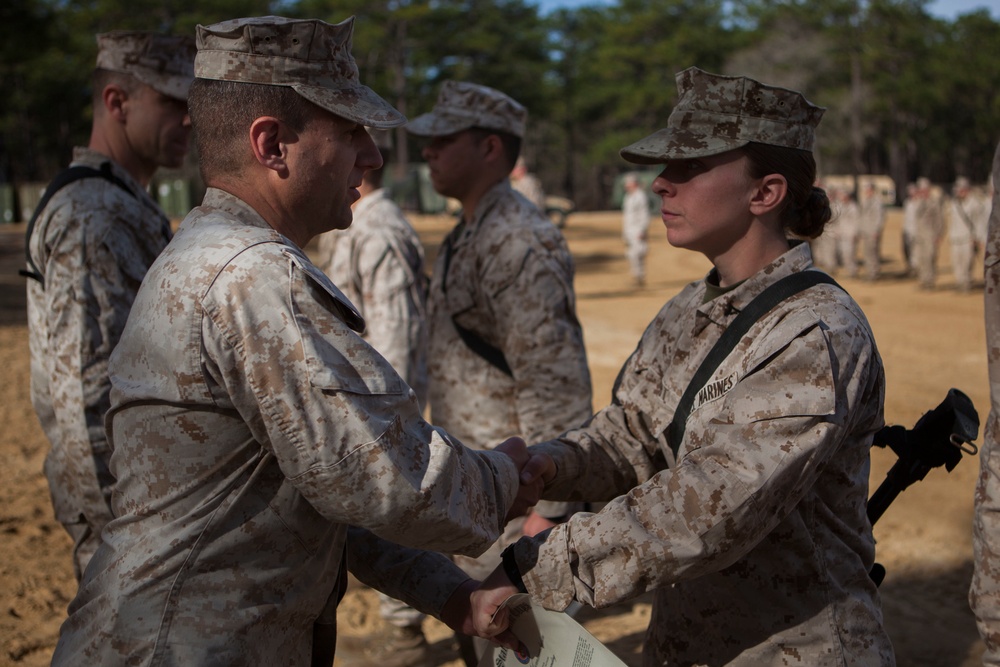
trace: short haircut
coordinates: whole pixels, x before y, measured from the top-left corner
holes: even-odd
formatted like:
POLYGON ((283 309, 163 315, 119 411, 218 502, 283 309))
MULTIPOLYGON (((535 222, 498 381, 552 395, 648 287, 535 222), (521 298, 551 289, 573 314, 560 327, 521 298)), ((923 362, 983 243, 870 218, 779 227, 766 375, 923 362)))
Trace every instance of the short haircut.
POLYGON ((490 135, 496 135, 501 141, 505 157, 508 163, 508 169, 512 171, 520 154, 522 141, 521 138, 508 132, 485 128, 476 127, 469 128, 478 143, 490 135))
POLYGON ((249 127, 258 117, 269 116, 278 118, 296 131, 303 131, 307 121, 319 107, 299 95, 290 87, 196 78, 192 84, 188 100, 189 109, 202 176, 206 183, 215 177, 239 175, 249 162, 249 150, 246 139, 249 127))
POLYGON ((93 72, 91 78, 91 93, 92 103, 95 109, 103 106, 103 89, 112 84, 117 85, 129 96, 135 96, 143 88, 143 84, 130 74, 108 70, 97 67, 93 72))

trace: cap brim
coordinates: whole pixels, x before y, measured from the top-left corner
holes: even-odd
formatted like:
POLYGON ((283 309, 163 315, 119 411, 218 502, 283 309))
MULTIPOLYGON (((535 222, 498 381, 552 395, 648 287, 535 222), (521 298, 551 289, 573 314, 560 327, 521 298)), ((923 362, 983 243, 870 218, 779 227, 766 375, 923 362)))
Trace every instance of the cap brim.
POLYGON ((333 89, 322 87, 298 84, 291 86, 300 95, 321 107, 343 118, 377 129, 386 129, 400 126, 406 123, 406 117, 371 89, 362 85, 341 89, 333 89))
POLYGON ((131 74, 138 80, 164 95, 174 99, 186 102, 191 85, 194 80, 193 76, 186 76, 162 74, 132 72, 131 74))
POLYGON ((670 160, 703 157, 723 153, 747 145, 748 141, 722 137, 706 136, 706 134, 668 128, 664 128, 620 150, 621 157, 629 162, 637 164, 661 164, 670 160))
POLYGON ((433 111, 417 117, 407 123, 406 128, 408 132, 418 136, 446 136, 476 126, 475 120, 469 118, 433 111))

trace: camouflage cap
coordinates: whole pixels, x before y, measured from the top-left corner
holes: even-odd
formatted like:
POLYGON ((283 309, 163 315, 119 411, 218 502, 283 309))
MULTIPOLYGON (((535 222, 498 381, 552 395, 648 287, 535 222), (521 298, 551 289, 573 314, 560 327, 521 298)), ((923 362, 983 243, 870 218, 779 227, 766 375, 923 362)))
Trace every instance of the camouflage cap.
POLYGON ((188 36, 171 36, 142 31, 114 31, 97 35, 98 50, 96 67, 105 70, 129 74, 139 81, 170 97, 186 101, 189 89, 194 77, 195 40, 188 36))
POLYGON ((815 130, 825 110, 807 101, 800 93, 783 88, 762 84, 746 77, 733 77, 710 74, 692 66, 676 75, 679 99, 668 119, 666 127, 622 149, 620 154, 627 161, 640 164, 658 164, 669 160, 714 155, 738 148, 752 142, 812 151, 815 130))
POLYGON ((440 90, 433 110, 416 118, 407 124, 407 131, 419 136, 443 136, 474 127, 505 132, 523 138, 527 114, 525 107, 504 93, 489 87, 465 82, 445 81, 440 90))
POLYGON ((195 76, 199 78, 289 87, 308 100, 341 117, 374 128, 388 128, 402 125, 406 120, 402 114, 372 90, 360 83, 358 69, 351 52, 354 17, 334 25, 315 19, 301 20, 272 16, 229 20, 208 26, 197 25, 197 55, 195 59, 195 76))

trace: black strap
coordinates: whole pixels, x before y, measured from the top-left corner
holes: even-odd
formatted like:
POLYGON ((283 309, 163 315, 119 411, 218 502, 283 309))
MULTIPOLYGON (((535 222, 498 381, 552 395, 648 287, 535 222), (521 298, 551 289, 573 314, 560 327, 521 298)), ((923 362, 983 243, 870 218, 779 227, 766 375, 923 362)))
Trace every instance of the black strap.
POLYGON ((36 280, 44 286, 44 278, 31 256, 30 249, 30 243, 36 221, 52 197, 61 189, 72 182, 86 178, 100 177, 116 185, 134 197, 134 193, 124 181, 112 173, 110 162, 103 162, 99 169, 81 165, 69 167, 59 172, 45 190, 28 224, 25 235, 25 255, 30 270, 25 269, 19 270, 19 275, 36 280))
POLYGON ((489 363, 510 377, 514 377, 512 371, 508 364, 502 351, 498 348, 490 344, 474 332, 459 325, 453 315, 452 320, 453 324, 466 346, 475 353, 489 363))
MULTIPOLYGON (((466 346, 477 355, 508 376, 513 378, 513 373, 502 351, 485 340, 477 333, 460 325, 454 315, 451 316, 453 325, 466 346)), ((447 279, 450 266, 452 247, 452 240, 454 232, 446 237, 441 250, 444 254, 444 263, 442 275, 442 290, 447 292, 447 279)), ((492 206, 484 214, 484 216, 491 210, 492 206)))
POLYGON ((807 270, 789 275, 768 287, 750 302, 737 316, 727 328, 700 365, 686 389, 675 411, 673 419, 666 430, 667 440, 676 458, 686 430, 686 423, 698 392, 705 386, 720 365, 754 324, 777 305, 794 294, 819 284, 829 284, 843 289, 833 278, 822 272, 814 270, 807 270))

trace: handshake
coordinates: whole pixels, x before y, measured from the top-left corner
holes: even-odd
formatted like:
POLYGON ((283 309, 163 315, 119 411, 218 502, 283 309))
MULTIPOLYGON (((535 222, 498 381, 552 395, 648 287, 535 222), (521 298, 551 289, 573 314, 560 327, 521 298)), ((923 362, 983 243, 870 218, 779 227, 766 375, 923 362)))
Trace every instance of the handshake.
POLYGON ((555 464, 549 456, 544 454, 533 454, 529 452, 526 443, 519 437, 511 437, 493 449, 502 452, 513 460, 519 471, 519 487, 517 495, 506 516, 508 522, 527 513, 539 500, 546 484, 552 481, 556 473, 555 464))
MULTIPOLYGON (((454 630, 467 635, 482 637, 516 651, 521 643, 509 629, 509 621, 505 608, 501 608, 504 601, 518 590, 505 574, 501 565, 483 582, 470 579, 453 593, 441 612, 441 620, 454 630)), ((554 479, 556 472, 555 464, 549 455, 530 452, 523 439, 513 436, 493 449, 505 453, 514 461, 519 471, 519 489, 506 517, 506 522, 525 514, 539 501, 546 484, 554 479)))

